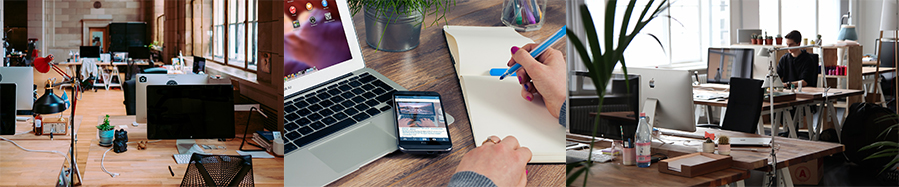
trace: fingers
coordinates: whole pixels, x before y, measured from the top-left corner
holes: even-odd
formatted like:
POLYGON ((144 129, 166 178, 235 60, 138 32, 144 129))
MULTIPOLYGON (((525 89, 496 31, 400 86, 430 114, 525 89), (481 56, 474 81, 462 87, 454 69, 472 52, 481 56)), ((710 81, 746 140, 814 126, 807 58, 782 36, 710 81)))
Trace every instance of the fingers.
POLYGON ((519 149, 515 150, 516 152, 522 160, 519 160, 526 163, 530 161, 532 157, 532 153, 529 148, 525 147, 520 147, 519 149))
POLYGON ((492 145, 492 144, 496 144, 501 142, 500 138, 496 136, 491 136, 483 142, 481 146, 484 146, 488 144, 488 143, 492 145))
POLYGON ((512 150, 515 150, 519 148, 520 146, 518 140, 513 136, 507 136, 497 145, 499 145, 503 147, 508 148, 512 150))
POLYGON ((533 101, 533 100, 535 96, 534 94, 528 91, 523 89, 521 90, 521 94, 522 98, 523 98, 528 101, 533 101))
POLYGON ((518 182, 517 186, 523 187, 526 186, 527 182, 527 170, 525 170, 525 172, 522 172, 520 179, 518 182))

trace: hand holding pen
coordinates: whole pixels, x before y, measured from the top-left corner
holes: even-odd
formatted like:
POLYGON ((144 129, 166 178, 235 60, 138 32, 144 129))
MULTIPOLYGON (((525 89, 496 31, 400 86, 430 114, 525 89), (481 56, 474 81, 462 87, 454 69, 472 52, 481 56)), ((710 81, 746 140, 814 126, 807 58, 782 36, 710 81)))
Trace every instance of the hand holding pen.
POLYGON ((512 66, 506 74, 516 73, 518 81, 522 86, 521 95, 526 101, 542 98, 547 109, 550 114, 557 118, 562 105, 565 101, 567 96, 566 62, 561 52, 549 47, 553 43, 549 39, 539 46, 535 44, 530 44, 520 47, 515 46, 511 47, 512 57, 506 65, 512 66))

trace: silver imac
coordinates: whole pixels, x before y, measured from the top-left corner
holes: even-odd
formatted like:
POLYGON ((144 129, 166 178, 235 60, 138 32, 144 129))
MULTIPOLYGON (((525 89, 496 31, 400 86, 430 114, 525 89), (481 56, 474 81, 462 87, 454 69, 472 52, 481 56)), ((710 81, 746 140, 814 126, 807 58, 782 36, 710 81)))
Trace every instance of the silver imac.
MULTIPOLYGON (((34 71, 32 67, 0 67, 0 83, 13 83, 17 84, 16 89, 16 107, 17 113, 26 113, 30 114, 33 108, 33 104, 35 101, 33 88, 34 82, 34 71)), ((42 88, 45 85, 37 85, 42 88)))
POLYGON ((663 69, 651 68, 628 68, 628 73, 640 75, 639 81, 640 86, 639 90, 640 94, 639 101, 640 111, 645 112, 650 121, 651 126, 660 128, 693 132, 696 130, 694 119, 694 108, 692 92, 692 85, 691 72, 684 70, 663 69))

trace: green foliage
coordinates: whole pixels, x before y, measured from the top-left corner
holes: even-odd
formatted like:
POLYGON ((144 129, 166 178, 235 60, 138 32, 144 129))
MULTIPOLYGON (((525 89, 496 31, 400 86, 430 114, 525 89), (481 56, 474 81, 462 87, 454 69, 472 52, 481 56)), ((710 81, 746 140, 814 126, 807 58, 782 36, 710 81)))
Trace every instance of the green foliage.
POLYGON ((413 12, 418 12, 425 16, 429 16, 433 15, 437 18, 430 24, 435 26, 442 18, 446 23, 446 13, 450 11, 452 7, 456 4, 455 0, 348 0, 348 2, 352 15, 356 14, 367 7, 372 7, 377 10, 379 10, 378 16, 384 16, 388 12, 394 11, 401 15, 407 15, 413 12))
MULTIPOLYGON (((650 21, 661 16, 672 18, 661 13, 670 7, 670 5, 667 0, 662 0, 659 4, 654 4, 655 0, 651 0, 645 5, 640 14, 636 24, 630 32, 627 31, 631 22, 631 18, 635 11, 636 0, 631 0, 628 4, 622 19, 619 32, 615 32, 615 19, 617 4, 618 0, 609 0, 606 5, 605 16, 605 27, 603 33, 604 39, 605 51, 603 51, 589 10, 585 4, 580 6, 581 16, 590 49, 589 51, 574 32, 570 29, 567 30, 567 35, 572 45, 576 48, 578 55, 588 70, 591 80, 596 86, 596 92, 600 99, 596 111, 601 111, 605 90, 617 63, 621 62, 621 68, 627 75, 626 62, 623 54, 631 42, 650 21), (613 37, 617 35, 618 37, 617 42, 613 37), (617 43, 617 46, 612 47, 617 43)), ((586 161, 568 164, 566 170, 568 177, 566 181, 568 186, 572 186, 574 181, 581 176, 589 176, 589 168, 593 165, 591 154, 586 161)), ((592 136, 596 138, 596 130, 601 120, 599 119, 600 115, 596 115, 592 136)), ((586 186, 587 179, 588 177, 584 177, 583 185, 586 186)), ((656 39, 661 47, 661 42, 653 35, 649 35, 656 39)), ((593 152, 593 143, 591 143, 590 152, 593 152)), ((625 83, 629 88, 629 80, 625 83)))
MULTIPOLYGON (((899 142, 893 141, 878 141, 861 148, 857 151, 863 151, 871 149, 881 150, 863 159, 865 160, 884 157, 891 157, 894 159, 884 166, 884 168, 879 172, 882 173, 895 164, 899 161, 899 157, 896 156, 899 155, 899 142)), ((881 133, 876 138, 886 137, 890 132, 894 132, 899 133, 899 130, 893 130, 899 128, 899 124, 895 124, 887 128, 881 133)), ((890 114, 892 115, 883 116, 875 119, 875 123, 879 123, 888 120, 894 120, 899 118, 899 115, 895 114, 890 114)))
POLYGON ((111 126, 109 122, 109 115, 106 115, 104 119, 104 123, 100 125, 96 126, 100 131, 106 131, 113 130, 114 128, 114 126, 111 126))
POLYGON ((729 137, 727 136, 721 135, 718 139, 718 144, 721 145, 729 145, 729 137))

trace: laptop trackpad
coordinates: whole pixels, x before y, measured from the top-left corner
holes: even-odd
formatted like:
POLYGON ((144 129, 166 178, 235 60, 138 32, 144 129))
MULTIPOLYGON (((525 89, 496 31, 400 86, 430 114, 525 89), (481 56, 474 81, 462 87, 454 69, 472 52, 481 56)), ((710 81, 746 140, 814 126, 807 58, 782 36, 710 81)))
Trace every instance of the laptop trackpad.
POLYGON ((395 138, 371 124, 365 124, 361 127, 351 131, 346 134, 310 149, 310 152, 317 157, 336 172, 341 173, 346 170, 361 163, 367 162, 386 153, 397 149, 396 145, 395 138))

